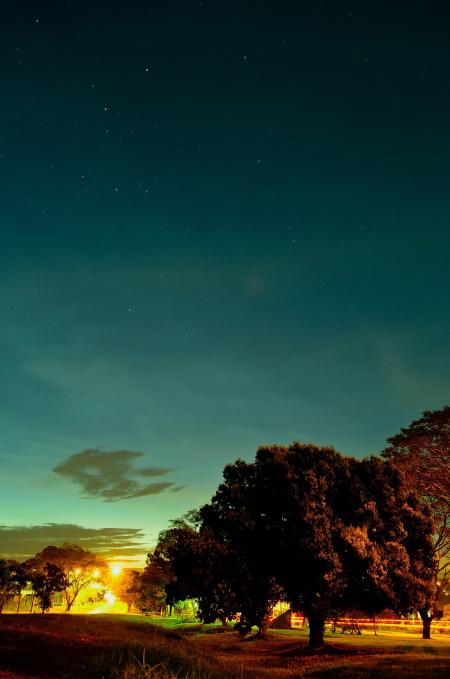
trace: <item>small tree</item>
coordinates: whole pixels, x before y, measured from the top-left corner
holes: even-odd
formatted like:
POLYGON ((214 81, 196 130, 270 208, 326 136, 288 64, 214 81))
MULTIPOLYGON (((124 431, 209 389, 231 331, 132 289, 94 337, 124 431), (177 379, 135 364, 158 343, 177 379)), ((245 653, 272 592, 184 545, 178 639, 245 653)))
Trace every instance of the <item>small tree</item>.
POLYGON ((113 586, 113 593, 121 600, 126 603, 128 611, 129 613, 133 605, 140 606, 141 586, 141 573, 135 570, 129 569, 124 569, 121 573, 119 577, 115 579, 113 586))
POLYGON ((2 613, 4 604, 7 597, 9 591, 10 579, 10 572, 8 566, 7 561, 3 559, 0 559, 0 614, 2 613))
POLYGON ((89 586, 95 578, 94 575, 95 571, 107 569, 104 561, 99 559, 95 554, 77 545, 66 544, 60 547, 49 546, 34 557, 35 567, 42 570, 43 565, 49 563, 56 565, 64 572, 66 580, 66 584, 63 590, 66 606, 66 610, 70 611, 71 607, 82 590, 89 586))
POLYGON ((22 564, 14 560, 8 560, 8 566, 10 574, 9 581, 9 588, 11 595, 17 597, 17 602, 16 613, 19 612, 22 596, 22 591, 29 579, 29 575, 27 571, 26 564, 22 564))
POLYGON ((442 409, 434 411, 425 411, 421 418, 413 421, 409 427, 402 428, 400 433, 388 439, 389 446, 381 454, 393 463, 400 471, 408 487, 418 492, 431 511, 434 526, 433 533, 434 563, 433 591, 430 597, 419 610, 423 624, 423 638, 429 639, 431 635, 431 624, 437 610, 439 597, 440 583, 445 582, 450 575, 450 407, 445 405, 442 409))
POLYGON ((148 556, 147 568, 144 572, 144 578, 149 577, 150 581, 156 581, 165 584, 165 594, 167 603, 172 606, 181 601, 193 599, 198 600, 198 614, 203 621, 211 622, 218 618, 223 621, 237 612, 236 602, 232 593, 224 581, 225 563, 225 551, 214 539, 210 531, 206 530, 198 531, 198 515, 192 522, 192 515, 173 521, 171 528, 161 533, 155 551, 148 556))
POLYGON ((41 607, 42 614, 51 607, 52 595, 56 592, 64 591, 67 586, 67 579, 62 569, 56 565, 51 563, 46 563, 41 570, 32 573, 31 578, 32 589, 39 600, 41 607))
POLYGON ((148 554, 146 565, 142 578, 142 589, 143 597, 150 608, 159 606, 165 603, 172 607, 177 602, 198 595, 198 591, 193 564, 198 565, 199 535, 195 526, 185 517, 171 521, 171 527, 159 534, 157 545, 153 552, 148 554))
POLYGON ((142 611, 147 610, 154 611, 160 613, 166 607, 166 593, 165 588, 168 583, 168 579, 166 570, 162 568, 152 559, 152 555, 148 554, 144 571, 141 575, 139 583, 138 604, 142 611))

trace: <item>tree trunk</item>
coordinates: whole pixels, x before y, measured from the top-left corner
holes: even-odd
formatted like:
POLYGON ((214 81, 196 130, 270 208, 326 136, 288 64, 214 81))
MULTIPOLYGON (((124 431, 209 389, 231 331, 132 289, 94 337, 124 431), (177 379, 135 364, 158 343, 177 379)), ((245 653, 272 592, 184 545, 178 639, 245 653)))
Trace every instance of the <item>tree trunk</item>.
POLYGON ((269 616, 265 616, 259 621, 258 626, 258 631, 255 637, 259 639, 265 639, 267 635, 268 624, 269 622, 269 616))
POLYGON ((325 615, 316 614, 308 617, 310 634, 309 632, 309 649, 314 650, 320 648, 324 646, 325 615))
POLYGON ((19 613, 20 606, 22 597, 20 593, 18 596, 17 604, 16 613, 19 613))
POLYGON ((422 639, 431 639, 431 625, 433 618, 430 608, 425 609, 420 609, 419 612, 422 622, 423 627, 422 632, 422 639))

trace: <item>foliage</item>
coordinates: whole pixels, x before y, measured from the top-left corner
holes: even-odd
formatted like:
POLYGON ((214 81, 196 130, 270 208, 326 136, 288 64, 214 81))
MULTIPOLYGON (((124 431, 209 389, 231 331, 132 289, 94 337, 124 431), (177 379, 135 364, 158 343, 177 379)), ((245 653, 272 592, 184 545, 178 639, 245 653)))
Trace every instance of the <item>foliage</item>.
POLYGON ((169 577, 165 568, 152 559, 152 555, 148 554, 146 562, 146 566, 141 576, 137 604, 141 610, 160 611, 166 604, 166 595, 165 588, 169 580, 169 577))
POLYGON ((200 618, 206 622, 211 622, 218 618, 223 620, 236 614, 239 609, 234 595, 229 586, 227 579, 231 571, 226 549, 215 540, 210 530, 206 529, 199 531, 196 525, 190 522, 188 516, 172 522, 172 527, 161 533, 155 551, 148 557, 148 566, 164 574, 167 604, 173 605, 180 600, 197 599, 200 618))
POLYGON ((9 591, 10 573, 8 566, 7 561, 3 559, 0 559, 0 613, 2 612, 5 600, 9 591))
POLYGON ((114 579, 113 586, 113 592, 118 598, 127 604, 129 613, 133 605, 140 607, 142 583, 141 582, 141 573, 138 571, 130 569, 124 569, 119 576, 114 579))
POLYGON ((207 590, 206 597, 207 603, 221 598, 224 591, 232 614, 239 612, 239 619, 236 628, 244 635, 254 626, 258 627, 258 635, 264 637, 269 615, 275 602, 283 598, 283 593, 274 576, 277 555, 268 548, 267 506, 270 500, 258 483, 258 471, 255 465, 239 460, 224 468, 224 481, 219 487, 209 504, 202 507, 200 511, 202 533, 208 535, 210 540, 215 542, 218 566, 210 565, 217 572, 216 586, 207 590))
POLYGON ((345 610, 356 608, 372 615, 387 607, 404 613, 417 607, 428 595, 432 561, 432 555, 429 535, 431 527, 430 521, 417 499, 403 487, 398 473, 387 463, 376 458, 360 461, 340 455, 333 449, 295 443, 288 448, 272 447, 259 449, 256 459, 257 481, 261 492, 266 498, 265 518, 268 532, 266 546, 279 557, 274 565, 274 574, 284 589, 293 609, 301 609, 308 617, 310 625, 310 645, 314 647, 323 644, 323 625, 328 610, 334 608, 345 610))
POLYGON ((159 558, 172 575, 166 589, 170 599, 197 596, 202 617, 206 621, 240 612, 240 626, 244 633, 256 624, 264 635, 268 613, 275 602, 284 596, 295 610, 301 609, 309 618, 311 647, 323 644, 324 621, 330 609, 359 609, 372 616, 387 607, 404 614, 423 604, 429 594, 429 582, 432 568, 431 525, 430 518, 417 498, 403 486, 399 473, 388 463, 376 458, 360 461, 340 455, 333 449, 295 443, 289 447, 272 446, 259 448, 254 464, 239 460, 225 467, 223 481, 209 504, 200 509, 198 526, 178 525, 161 535, 154 557, 159 558))
MULTIPOLYGON (((433 596, 421 612, 424 622, 430 621, 428 610, 434 615, 438 606, 439 588, 439 581, 446 582, 450 573, 450 407, 445 405, 442 409, 434 411, 425 411, 421 418, 413 421, 409 427, 402 428, 400 433, 388 439, 389 446, 381 454, 393 463, 400 471, 407 485, 418 492, 430 508, 434 523, 433 543, 435 558, 434 589, 433 596)), ((424 629, 424 633, 428 638, 429 630, 424 629)))
POLYGON ((9 578, 9 594, 17 597, 17 612, 19 611, 22 595, 22 591, 29 579, 29 575, 26 563, 22 564, 14 560, 8 560, 8 566, 10 575, 9 578))
POLYGON ((383 452, 384 457, 391 460, 404 474, 410 484, 414 483, 414 486, 436 511, 450 513, 450 406, 444 406, 441 410, 431 411, 425 411, 420 419, 415 420, 407 427, 401 429, 400 433, 387 439, 389 445, 383 452))
POLYGON ((35 570, 42 570, 48 562, 49 563, 56 565, 64 572, 66 580, 66 584, 63 590, 67 611, 70 611, 71 607, 75 601, 80 592, 88 586, 93 580, 95 571, 105 569, 106 565, 104 561, 100 560, 95 554, 77 545, 66 544, 60 547, 49 546, 39 553, 31 560, 35 570))
POLYGON ((25 585, 28 579, 28 573, 25 565, 13 560, 0 560, 0 613, 2 612, 3 606, 7 599, 13 596, 18 596, 17 610, 19 610, 22 589, 25 585))
POLYGON ((179 600, 174 604, 174 610, 177 615, 181 616, 182 621, 188 622, 192 622, 198 620, 198 614, 199 608, 197 600, 189 598, 191 599, 179 600))
POLYGON ((40 603, 42 612, 43 613, 51 607, 52 595, 56 592, 64 591, 68 585, 67 578, 63 570, 58 566, 51 563, 46 563, 42 569, 31 574, 31 581, 32 587, 40 603))

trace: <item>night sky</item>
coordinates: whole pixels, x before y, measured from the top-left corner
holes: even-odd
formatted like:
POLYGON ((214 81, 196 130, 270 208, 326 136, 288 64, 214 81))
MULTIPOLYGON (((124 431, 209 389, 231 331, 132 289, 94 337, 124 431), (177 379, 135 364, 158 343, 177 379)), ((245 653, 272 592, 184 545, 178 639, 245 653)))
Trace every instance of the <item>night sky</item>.
POLYGON ((72 541, 124 560, 145 555, 169 520, 209 500, 220 479, 223 465, 239 456, 251 460, 259 444, 299 441, 333 445, 342 452, 360 457, 383 450, 385 440, 426 410, 442 407, 449 397, 450 107, 450 9, 448 2, 230 1, 2 1, 0 8, 0 271, 1 509, 0 554, 24 558, 48 544, 72 541))

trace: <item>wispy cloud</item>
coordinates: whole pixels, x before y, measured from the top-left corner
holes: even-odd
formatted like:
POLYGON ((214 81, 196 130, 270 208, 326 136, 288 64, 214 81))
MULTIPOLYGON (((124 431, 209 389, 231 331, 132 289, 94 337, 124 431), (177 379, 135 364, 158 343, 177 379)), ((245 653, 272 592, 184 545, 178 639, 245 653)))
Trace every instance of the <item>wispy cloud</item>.
POLYGON ((144 554, 148 547, 144 542, 145 537, 142 530, 137 528, 119 528, 109 527, 96 529, 88 528, 74 524, 62 524, 51 523, 46 524, 27 526, 0 526, 0 555, 4 558, 23 560, 32 556, 49 545, 60 545, 66 543, 75 543, 106 558, 120 557, 128 561, 132 561, 134 557, 144 554))
POLYGON ((152 467, 136 468, 132 465, 136 459, 145 456, 142 452, 124 450, 112 451, 107 451, 98 448, 94 449, 88 449, 72 455, 56 465, 52 471, 71 480, 82 488, 83 498, 99 498, 109 502, 158 494, 175 487, 174 483, 166 481, 143 483, 136 479, 145 478, 157 478, 170 473, 173 469, 162 467, 152 467))

